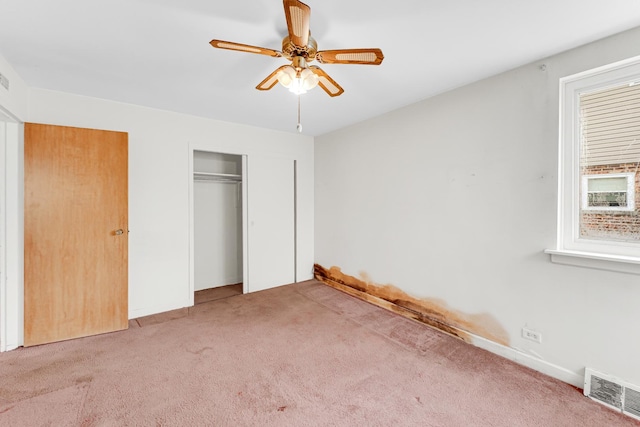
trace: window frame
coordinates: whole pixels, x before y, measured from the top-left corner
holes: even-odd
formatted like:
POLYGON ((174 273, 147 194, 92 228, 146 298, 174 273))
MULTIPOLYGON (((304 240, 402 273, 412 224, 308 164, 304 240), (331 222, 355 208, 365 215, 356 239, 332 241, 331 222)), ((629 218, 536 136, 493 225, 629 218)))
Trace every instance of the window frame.
MULTIPOLYGON (((589 239, 580 237, 579 228, 580 211, 582 207, 580 155, 581 142, 580 121, 580 95, 613 87, 623 84, 640 82, 640 55, 628 59, 565 77, 560 79, 559 120, 559 148, 558 211, 557 249, 545 251, 551 254, 554 262, 554 255, 576 256, 582 258, 605 259, 610 261, 636 264, 640 267, 640 243, 589 239)), ((640 273, 640 268, 634 268, 634 272, 640 273)), ((583 259, 579 265, 585 264, 583 259)))

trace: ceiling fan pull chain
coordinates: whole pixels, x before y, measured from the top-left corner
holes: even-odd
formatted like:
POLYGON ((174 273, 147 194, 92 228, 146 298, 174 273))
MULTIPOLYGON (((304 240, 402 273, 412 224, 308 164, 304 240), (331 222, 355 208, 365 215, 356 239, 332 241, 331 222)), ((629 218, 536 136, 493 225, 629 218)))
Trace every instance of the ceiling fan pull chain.
POLYGON ((297 130, 300 134, 302 131, 302 127, 301 120, 300 115, 301 117, 300 110, 300 99, 301 97, 299 93, 297 97, 298 98, 297 115, 297 130))

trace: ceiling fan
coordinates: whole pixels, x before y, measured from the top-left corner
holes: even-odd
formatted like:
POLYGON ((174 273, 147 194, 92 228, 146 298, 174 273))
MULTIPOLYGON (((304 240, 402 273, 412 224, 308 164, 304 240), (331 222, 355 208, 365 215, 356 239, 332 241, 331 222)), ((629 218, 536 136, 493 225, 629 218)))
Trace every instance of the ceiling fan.
POLYGON ((381 50, 377 48, 331 50, 318 51, 316 42, 311 36, 309 27, 310 15, 310 7, 298 0, 283 0, 285 15, 289 34, 282 40, 282 52, 266 48, 213 39, 210 43, 213 47, 276 57, 283 57, 291 61, 290 65, 281 66, 257 85, 256 90, 269 90, 278 82, 296 94, 304 93, 318 85, 328 94, 332 97, 341 95, 344 91, 342 87, 318 66, 308 64, 315 60, 322 64, 351 64, 380 65, 384 58, 381 50))

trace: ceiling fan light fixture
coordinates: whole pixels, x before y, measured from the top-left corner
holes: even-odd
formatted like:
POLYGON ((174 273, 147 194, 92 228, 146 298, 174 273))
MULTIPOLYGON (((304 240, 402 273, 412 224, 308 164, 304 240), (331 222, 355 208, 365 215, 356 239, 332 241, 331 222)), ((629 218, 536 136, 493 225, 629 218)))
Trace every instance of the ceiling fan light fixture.
POLYGON ((295 78, 289 88, 289 91, 297 95, 300 95, 306 93, 307 91, 304 87, 304 85, 300 78, 295 78))
POLYGON ((305 90, 310 90, 314 88, 318 85, 319 77, 311 70, 306 68, 300 72, 300 80, 302 85, 305 90))
POLYGON ((278 82, 286 88, 290 88, 292 84, 296 77, 296 71, 294 67, 289 65, 285 67, 278 71, 277 76, 278 82))
POLYGON ((385 57, 379 48, 370 48, 323 50, 319 51, 317 43, 311 36, 309 25, 311 8, 300 0, 283 0, 284 11, 287 24, 287 34, 282 41, 282 51, 277 51, 272 49, 215 39, 211 40, 210 44, 215 48, 232 50, 275 57, 281 57, 291 61, 290 65, 283 65, 275 70, 256 86, 257 90, 264 91, 272 89, 278 82, 290 91, 298 96, 298 131, 301 132, 300 113, 300 95, 318 86, 331 97, 336 97, 344 93, 344 89, 324 71, 315 65, 307 65, 314 60, 322 64, 351 64, 380 65, 385 57))
POLYGON ((319 79, 313 72, 312 70, 305 68, 299 71, 292 66, 286 66, 278 72, 276 76, 279 83, 293 93, 298 95, 303 94, 314 88, 318 85, 319 79))

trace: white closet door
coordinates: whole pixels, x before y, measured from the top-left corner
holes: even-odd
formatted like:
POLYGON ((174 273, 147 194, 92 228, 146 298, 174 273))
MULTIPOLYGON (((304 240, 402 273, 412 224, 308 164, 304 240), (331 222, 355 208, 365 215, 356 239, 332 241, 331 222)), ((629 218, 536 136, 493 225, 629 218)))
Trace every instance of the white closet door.
POLYGON ((253 292, 295 282, 295 236, 294 185, 294 160, 288 159, 250 155, 247 160, 248 224, 248 291, 253 292))

